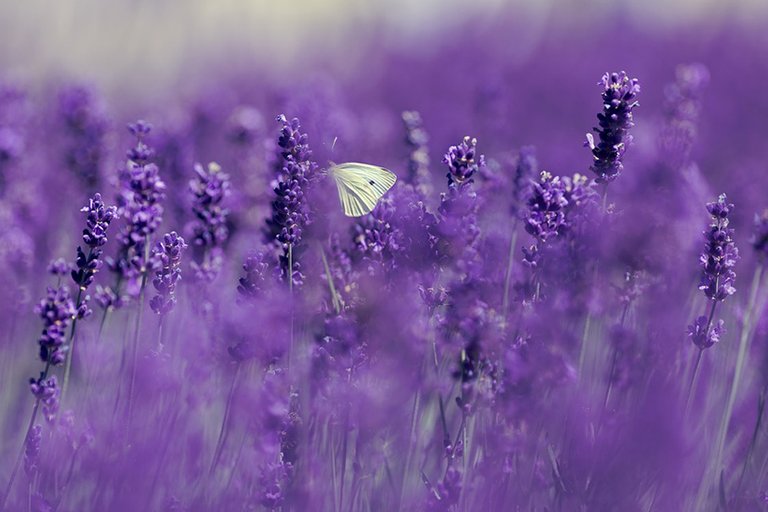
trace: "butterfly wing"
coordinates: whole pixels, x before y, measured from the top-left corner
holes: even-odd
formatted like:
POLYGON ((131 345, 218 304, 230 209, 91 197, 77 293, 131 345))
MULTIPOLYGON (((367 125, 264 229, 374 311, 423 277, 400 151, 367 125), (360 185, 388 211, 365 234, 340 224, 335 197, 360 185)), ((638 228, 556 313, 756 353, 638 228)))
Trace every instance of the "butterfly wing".
POLYGON ((352 162, 332 166, 329 170, 335 181, 339 195, 340 202, 346 216, 358 217, 371 212, 379 200, 396 182, 396 175, 390 171, 381 167, 365 164, 352 162))

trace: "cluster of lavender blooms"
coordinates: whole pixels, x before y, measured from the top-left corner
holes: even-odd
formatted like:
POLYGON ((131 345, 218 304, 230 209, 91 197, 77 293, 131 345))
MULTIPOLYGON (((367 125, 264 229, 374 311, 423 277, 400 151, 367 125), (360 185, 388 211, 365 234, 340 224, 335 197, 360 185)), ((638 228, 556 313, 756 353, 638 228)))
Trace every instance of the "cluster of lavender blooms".
POLYGON ((317 164, 310 160, 312 153, 309 147, 307 134, 302 132, 299 121, 296 117, 289 122, 283 114, 276 119, 282 125, 278 142, 280 157, 277 163, 277 178, 274 186, 275 198, 272 203, 272 217, 268 220, 265 238, 267 244, 276 244, 280 252, 278 259, 281 278, 295 286, 299 286, 304 282, 299 259, 303 232, 310 220, 309 209, 305 197, 306 189, 317 169, 317 164))
POLYGON ((126 223, 118 236, 119 247, 116 257, 108 260, 111 270, 117 275, 118 285, 102 294, 100 302, 104 307, 118 307, 122 301, 121 297, 121 284, 125 285, 129 295, 137 295, 146 277, 150 258, 151 238, 161 224, 164 210, 162 202, 165 198, 165 184, 160 177, 158 166, 150 161, 155 151, 145 143, 145 139, 152 130, 151 124, 142 121, 138 121, 129 126, 129 130, 136 139, 136 145, 128 151, 126 164, 119 172, 120 191, 117 197, 118 213, 126 223))
POLYGON ((726 194, 721 194, 716 202, 707 203, 706 208, 712 218, 712 222, 708 230, 703 233, 706 241, 704 251, 699 258, 702 268, 701 281, 699 288, 711 302, 710 314, 697 317, 694 323, 688 327, 688 333, 695 345, 702 350, 710 347, 717 343, 725 331, 723 320, 718 320, 713 324, 715 306, 737 292, 733 285, 736 275, 734 269, 735 265, 739 258, 739 253, 733 240, 734 230, 729 227, 729 216, 735 205, 727 202, 726 194))
POLYGON ((151 257, 153 261, 151 266, 156 269, 152 282, 157 293, 150 301, 150 307, 154 312, 162 317, 172 310, 177 301, 176 292, 176 287, 181 278, 181 256, 187 245, 184 239, 174 231, 166 234, 153 250, 151 257))
POLYGON ((71 171, 83 184, 86 190, 90 192, 96 189, 100 186, 102 178, 102 166, 106 151, 105 142, 108 126, 108 121, 102 101, 92 88, 79 85, 75 85, 62 89, 59 94, 59 114, 68 138, 64 152, 66 165, 71 171))
POLYGON ((192 210, 196 217, 191 226, 192 236, 191 240, 195 253, 195 259, 192 264, 192 269, 197 280, 208 282, 213 281, 221 271, 223 246, 229 237, 228 216, 228 210, 223 203, 230 194, 230 178, 221 168, 218 164, 211 162, 206 168, 199 164, 194 166, 195 178, 189 182, 189 190, 193 196, 193 203, 192 210))
POLYGON ((597 176, 596 181, 600 183, 609 183, 615 180, 621 173, 623 169, 623 157, 627 147, 631 144, 632 140, 629 130, 634 126, 633 117, 633 110, 638 104, 636 98, 640 91, 640 86, 637 79, 629 77, 626 72, 622 71, 617 73, 606 73, 598 84, 605 88, 602 94, 603 106, 603 111, 598 114, 599 126, 594 128, 594 132, 598 135, 599 140, 596 144, 593 134, 587 134, 587 143, 591 150, 594 160, 591 170, 597 176))
MULTIPOLYGON (((126 159, 105 112, 137 112, 131 102, 113 104, 88 87, 51 109, 33 93, 23 95, 34 115, 16 116, 0 93, 0 170, 8 180, 0 196, 3 341, 0 346, 0 510, 346 511, 401 510, 456 512, 485 510, 759 510, 768 487, 768 442, 765 425, 766 298, 764 265, 768 256, 768 219, 766 199, 756 192, 765 180, 741 171, 768 158, 761 146, 712 144, 712 97, 740 100, 721 85, 723 67, 698 65, 643 67, 644 105, 638 109, 639 82, 626 73, 606 73, 595 91, 594 76, 568 78, 586 96, 565 106, 542 100, 559 57, 545 53, 523 73, 504 68, 497 77, 455 72, 450 87, 464 96, 449 101, 413 85, 433 81, 433 66, 415 66, 419 56, 398 54, 380 61, 386 100, 336 77, 200 92, 173 106, 141 105, 155 126, 140 121, 129 126, 133 142, 126 159), (366 162, 391 168, 399 180, 368 215, 345 218, 330 179, 317 169, 332 160, 366 162), (593 114, 575 115, 568 105, 587 105, 600 94, 602 106, 587 155, 579 141, 561 142, 561 134, 584 133, 593 114), (27 229, 26 252, 8 234, 13 226, 27 229), (43 139, 37 123, 50 113, 59 121, 43 139), (71 228, 86 197, 83 237, 71 228), (705 211, 711 217, 702 254, 700 232, 705 211), (710 183, 729 192, 709 204, 710 183), (58 172, 63 155, 79 178, 58 172), (88 316, 90 294, 105 310, 88 316), (749 272, 754 271, 751 288, 734 284, 749 272), (751 247, 737 251, 734 242, 751 235, 751 247), (273 131, 263 121, 279 111, 281 115, 273 131), (51 258, 76 251, 75 261, 51 258), (445 155, 437 166, 428 155, 445 155), (47 226, 35 224, 43 211, 47 226)), ((473 70, 497 70, 494 53, 474 51, 473 70)), ((433 54, 442 69, 456 69, 455 50, 433 54)), ((467 31, 467 51, 484 48, 467 31)), ((755 107, 738 111, 739 124, 755 107)))

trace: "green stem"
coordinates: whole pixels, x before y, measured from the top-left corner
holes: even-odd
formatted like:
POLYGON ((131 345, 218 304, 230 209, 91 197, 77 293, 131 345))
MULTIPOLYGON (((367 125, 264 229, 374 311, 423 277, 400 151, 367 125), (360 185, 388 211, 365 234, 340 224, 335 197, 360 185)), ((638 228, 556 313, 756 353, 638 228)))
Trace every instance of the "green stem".
MULTIPOLYGON (((76 314, 72 322, 68 343, 69 348, 66 359, 64 378, 60 399, 60 403, 63 404, 68 387, 74 356, 75 340, 76 328, 78 319, 76 314)), ((84 289, 84 288, 80 286, 75 303, 75 307, 79 308, 80 303, 84 289)))
POLYGON ((139 338, 142 326, 143 316, 145 297, 145 293, 147 274, 146 270, 143 271, 139 299, 137 319, 133 338, 131 359, 130 376, 127 398, 127 414, 130 419, 133 406, 133 396, 135 385, 136 370, 137 362, 139 338))
POLYGON ((320 252, 331 294, 332 304, 337 315, 341 313, 341 301, 336 290, 324 250, 320 246, 320 252))
POLYGON ((517 229, 517 220, 514 221, 512 229, 512 236, 510 241, 507 266, 505 276, 503 301, 502 304, 502 311, 505 324, 506 322, 509 305, 509 295, 514 258, 515 248, 517 241, 518 234, 517 229))
POLYGON ((698 351, 688 389, 685 408, 684 413, 684 417, 687 418, 689 414, 692 400, 698 377, 700 366, 701 358, 702 360, 703 349, 699 348, 698 351))
POLYGON ((209 471, 209 475, 213 474, 217 466, 223 450, 227 435, 229 419, 231 412, 231 407, 234 397, 234 393, 236 388, 236 384, 240 369, 240 364, 237 364, 229 390, 221 425, 214 454, 209 471))
MULTIPOLYGON (((33 409, 22 443, 21 447, 15 461, 11 475, 5 491, 0 501, 0 512, 4 510, 5 503, 10 494, 24 454, 25 448, 39 410, 40 400, 36 397, 33 409)), ((46 380, 50 368, 50 361, 47 361, 42 375, 41 380, 46 380)))
POLYGON ((752 333, 752 320, 754 307, 762 279, 763 270, 763 266, 759 265, 755 272, 751 285, 749 299, 742 326, 735 369, 727 402, 721 422, 718 436, 717 447, 717 455, 715 459, 715 469, 719 468, 722 461, 726 436, 741 379, 749 343, 752 333))

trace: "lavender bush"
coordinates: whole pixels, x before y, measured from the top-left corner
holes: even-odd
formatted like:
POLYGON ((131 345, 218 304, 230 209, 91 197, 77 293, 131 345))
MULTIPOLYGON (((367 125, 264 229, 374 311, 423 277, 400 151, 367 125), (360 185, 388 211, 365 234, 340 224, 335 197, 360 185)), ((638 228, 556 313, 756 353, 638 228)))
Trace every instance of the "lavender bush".
POLYGON ((586 38, 559 29, 518 56, 504 41, 509 17, 479 21, 468 15, 447 39, 426 34, 423 49, 360 41, 367 58, 352 73, 324 74, 313 53, 300 53, 301 73, 244 70, 236 59, 217 68, 216 85, 190 79, 182 94, 156 98, 145 90, 126 95, 52 78, 0 86, 0 355, 0 512, 9 511, 527 511, 759 511, 768 507, 768 438, 765 407, 768 390, 768 291, 764 269, 768 256, 767 150, 764 144, 768 61, 753 57, 765 38, 749 31, 724 31, 715 50, 688 41, 669 47, 658 36, 627 27, 595 25, 586 38), (345 218, 326 170, 331 162, 360 161, 386 166, 398 175, 398 183, 362 218, 345 218))

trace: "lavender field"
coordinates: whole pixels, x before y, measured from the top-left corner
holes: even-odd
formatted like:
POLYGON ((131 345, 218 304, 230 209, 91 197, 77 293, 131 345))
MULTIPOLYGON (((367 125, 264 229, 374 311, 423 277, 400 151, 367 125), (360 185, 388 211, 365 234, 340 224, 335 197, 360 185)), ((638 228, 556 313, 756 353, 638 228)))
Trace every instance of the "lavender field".
POLYGON ((494 1, 413 15, 410 25, 379 13, 344 23, 318 15, 314 31, 309 10, 275 7, 258 45, 190 24, 186 46, 155 38, 148 20, 171 8, 118 2, 136 23, 110 35, 107 17, 96 40, 93 25, 48 32, 49 44, 35 43, 1 7, 8 44, 0 59, 0 512, 393 511, 768 511, 768 93, 768 11, 743 0, 726 14, 704 1, 707 14, 643 12, 592 1, 583 8, 538 10, 494 1), (346 217, 332 176, 335 163, 361 162, 391 169, 398 181, 367 215, 346 217))

